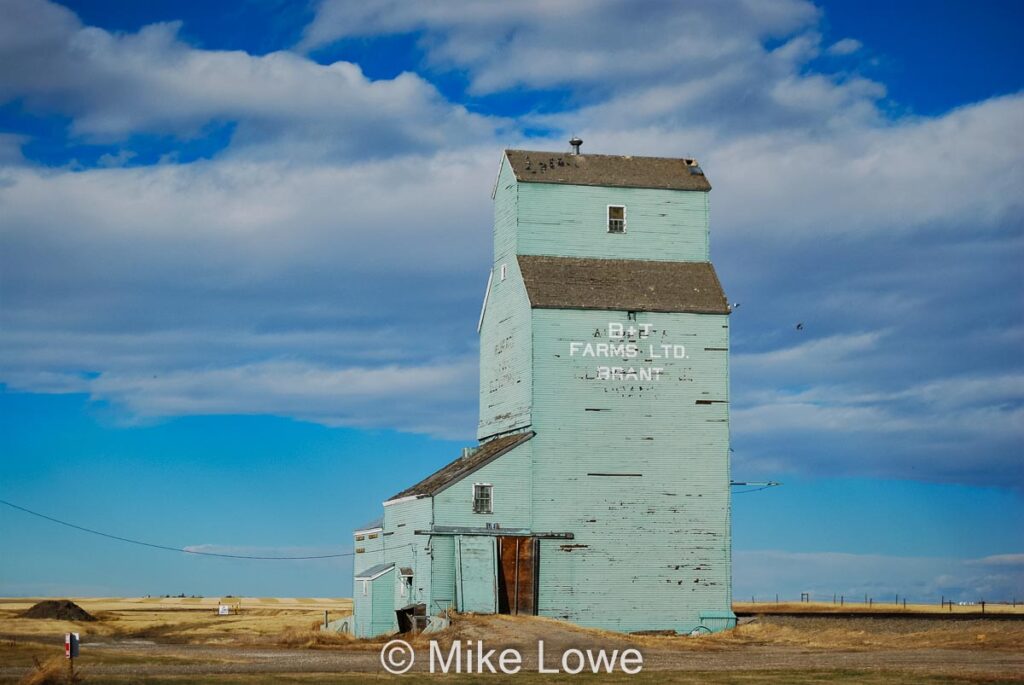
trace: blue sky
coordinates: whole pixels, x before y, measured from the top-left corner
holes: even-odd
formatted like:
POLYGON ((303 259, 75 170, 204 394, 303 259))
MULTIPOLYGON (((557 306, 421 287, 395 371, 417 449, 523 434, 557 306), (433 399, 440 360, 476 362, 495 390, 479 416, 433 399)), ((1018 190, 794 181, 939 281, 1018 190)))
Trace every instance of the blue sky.
MULTIPOLYGON (((735 309, 732 359, 734 476, 785 481, 785 487, 735 496, 735 594, 908 595, 913 599, 1024 597, 1024 382, 1021 260, 1024 255, 1024 51, 1015 33, 1024 12, 1016 3, 929 2, 487 3, 314 2, 144 3, 4 0, 0 39, 0 497, 78 524, 161 544, 243 554, 300 555, 348 551, 351 529, 378 514, 380 501, 453 458, 473 438, 476 409, 476 318, 489 264, 490 187, 503 146, 561 150, 572 133, 592 152, 696 156, 712 180, 712 254, 735 309)), ((350 592, 349 561, 251 562, 185 556, 91 537, 0 507, 0 594, 160 594, 342 596, 350 592)))

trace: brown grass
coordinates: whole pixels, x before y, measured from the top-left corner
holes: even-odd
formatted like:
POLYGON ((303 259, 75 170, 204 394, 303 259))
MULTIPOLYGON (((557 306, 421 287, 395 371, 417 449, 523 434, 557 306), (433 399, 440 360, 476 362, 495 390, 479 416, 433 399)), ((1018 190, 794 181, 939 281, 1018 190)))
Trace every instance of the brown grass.
POLYGON ((19 614, 38 600, 36 599, 0 599, 0 636, 11 638, 49 638, 71 631, 81 633, 83 641, 101 638, 131 638, 154 639, 171 642, 225 643, 256 638, 273 638, 289 631, 306 631, 312 622, 322 623, 324 609, 328 610, 332 620, 351 613, 351 599, 298 600, 279 598, 273 603, 250 598, 225 598, 224 603, 241 606, 240 612, 226 616, 217 616, 216 609, 220 598, 170 598, 78 599, 74 601, 99 620, 89 623, 44 619, 24 619, 19 614))
POLYGON ((35 667, 19 680, 19 685, 59 685, 84 682, 80 670, 74 669, 67 659, 60 656, 56 656, 44 661, 35 660, 35 667))
MULTIPOLYGON (((982 609, 980 604, 964 606, 954 605, 950 609, 949 605, 941 606, 934 604, 909 604, 905 606, 891 602, 875 602, 869 606, 861 601, 854 602, 846 600, 844 604, 825 602, 737 602, 733 602, 733 610, 737 612, 767 614, 779 612, 834 613, 864 613, 868 614, 883 612, 920 613, 951 615, 980 613, 982 609)), ((1024 614, 1024 603, 1011 604, 1007 603, 998 604, 986 603, 985 613, 1012 614, 1024 614)))

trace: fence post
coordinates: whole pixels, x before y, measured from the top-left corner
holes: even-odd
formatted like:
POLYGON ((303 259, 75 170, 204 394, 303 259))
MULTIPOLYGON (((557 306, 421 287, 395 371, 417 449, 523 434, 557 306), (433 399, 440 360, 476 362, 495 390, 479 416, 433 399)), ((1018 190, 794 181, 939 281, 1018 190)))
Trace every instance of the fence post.
POLYGON ((840 606, 843 606, 844 604, 844 596, 840 595, 840 606))

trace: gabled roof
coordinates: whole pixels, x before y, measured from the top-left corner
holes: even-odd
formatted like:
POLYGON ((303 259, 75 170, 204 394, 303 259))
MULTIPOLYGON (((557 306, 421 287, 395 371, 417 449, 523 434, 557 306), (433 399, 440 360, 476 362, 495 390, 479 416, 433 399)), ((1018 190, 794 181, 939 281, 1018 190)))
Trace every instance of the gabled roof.
POLYGON ((355 574, 355 580, 374 580, 394 568, 395 564, 394 562, 388 562, 375 565, 365 570, 355 574))
POLYGON ((680 312, 715 314, 730 314, 729 306, 713 266, 707 262, 673 262, 518 255, 518 260, 531 306, 543 309, 587 309, 629 311, 680 312))
POLYGON ((518 181, 520 182, 678 190, 709 191, 711 186, 697 162, 693 159, 557 153, 541 151, 506 150, 505 154, 518 181))
POLYGON ((416 496, 432 496, 498 458, 533 437, 535 433, 531 431, 503 436, 484 443, 468 455, 455 460, 416 484, 394 495, 387 501, 416 496))

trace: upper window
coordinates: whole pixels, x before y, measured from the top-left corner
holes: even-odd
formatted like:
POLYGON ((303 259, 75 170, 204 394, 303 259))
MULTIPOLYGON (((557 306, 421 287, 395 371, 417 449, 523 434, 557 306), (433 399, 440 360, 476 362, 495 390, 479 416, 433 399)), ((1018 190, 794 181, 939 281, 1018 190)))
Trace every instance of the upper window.
POLYGON ((490 484, 484 484, 479 483, 474 484, 473 495, 473 512, 476 513, 488 514, 492 513, 492 502, 493 486, 490 484))
POLYGON ((506 280, 507 276, 507 265, 503 263, 500 267, 500 280, 502 281, 506 280))
POLYGON ((626 208, 622 205, 608 205, 607 210, 607 224, 609 233, 625 233, 626 229, 626 208))

